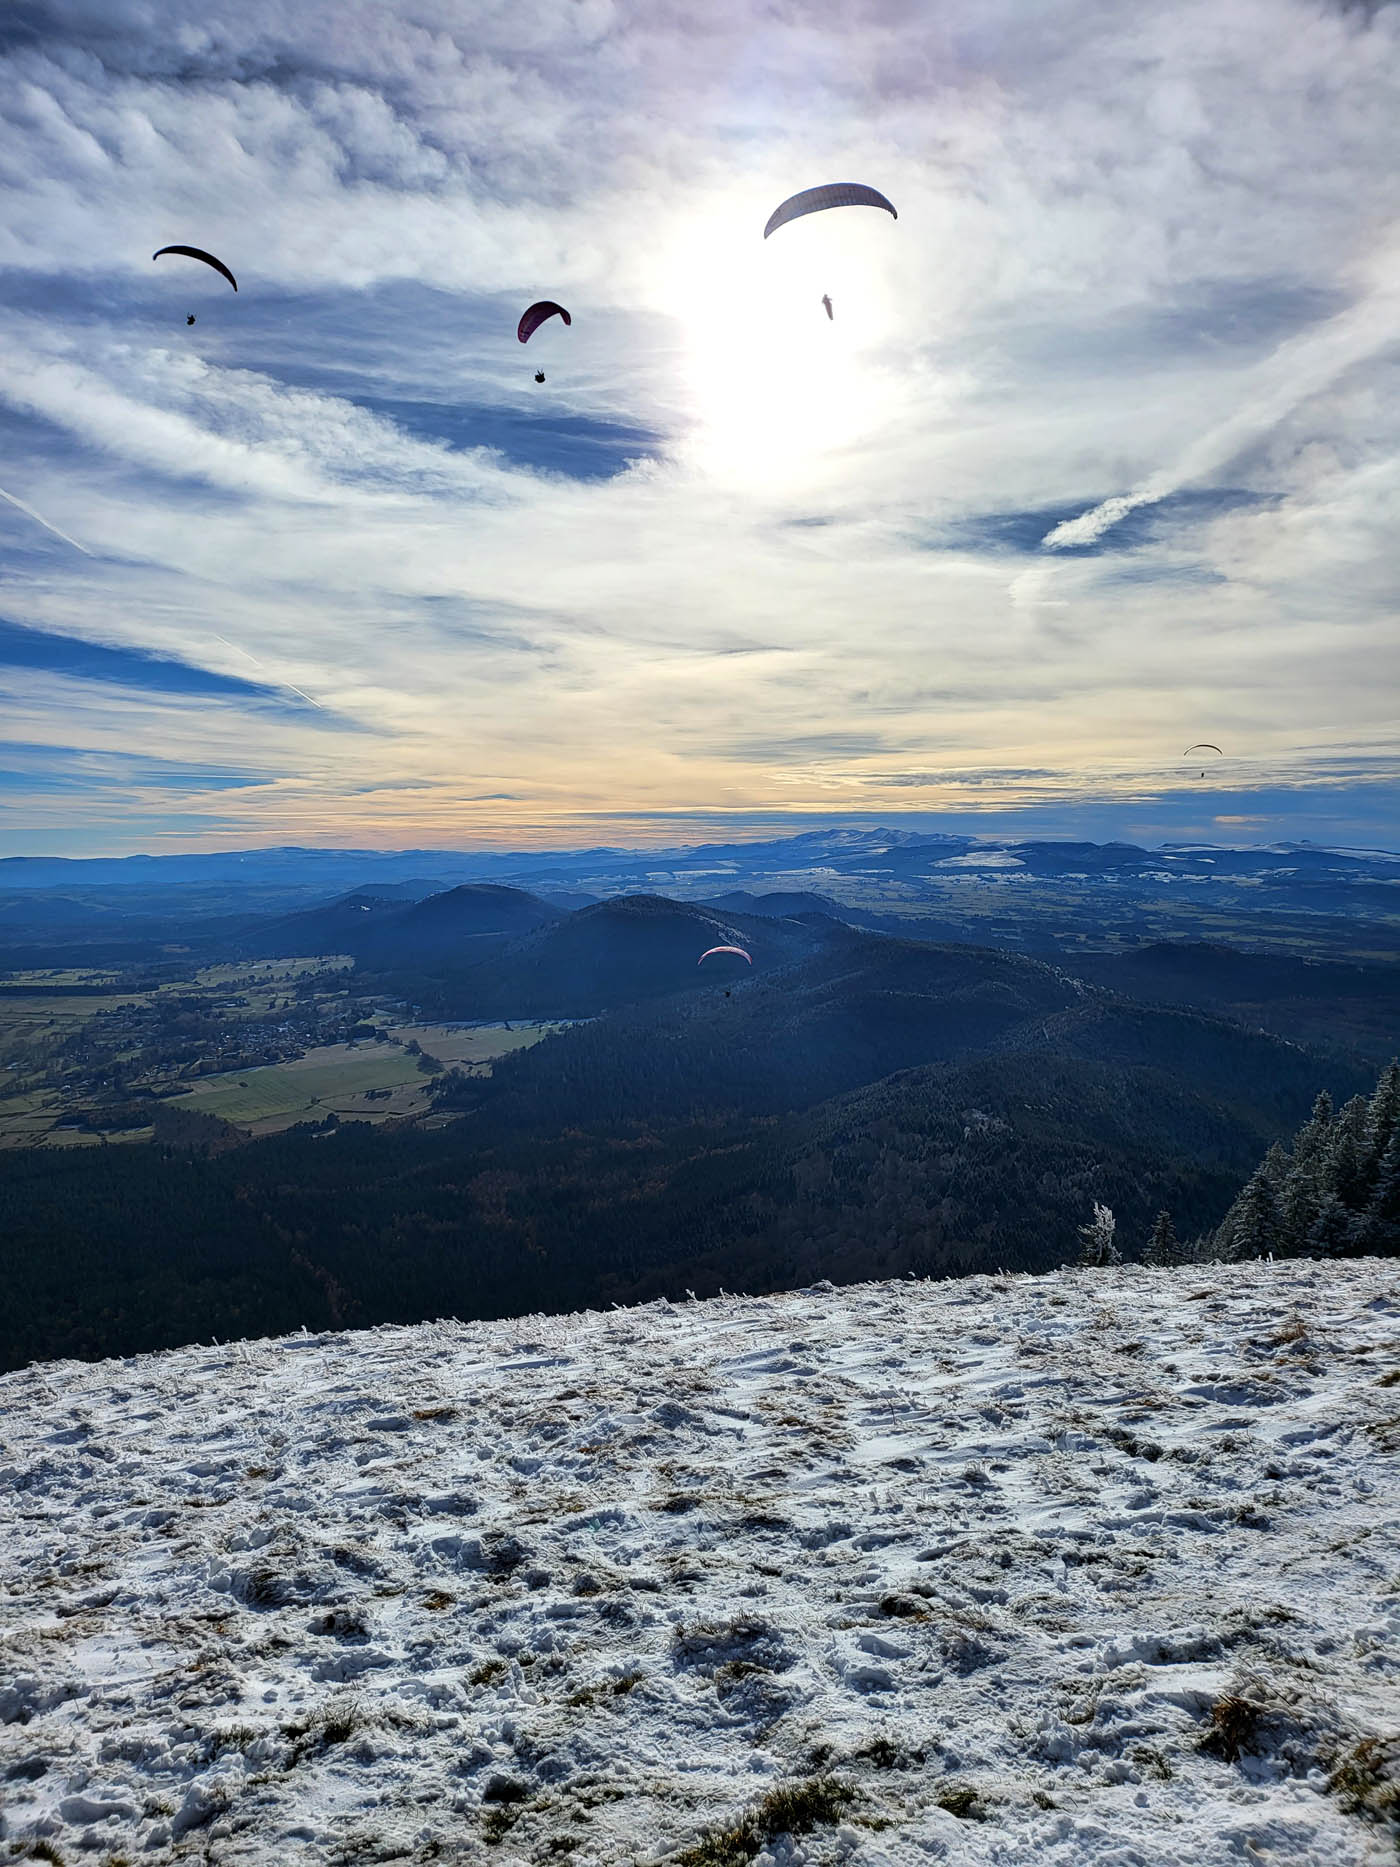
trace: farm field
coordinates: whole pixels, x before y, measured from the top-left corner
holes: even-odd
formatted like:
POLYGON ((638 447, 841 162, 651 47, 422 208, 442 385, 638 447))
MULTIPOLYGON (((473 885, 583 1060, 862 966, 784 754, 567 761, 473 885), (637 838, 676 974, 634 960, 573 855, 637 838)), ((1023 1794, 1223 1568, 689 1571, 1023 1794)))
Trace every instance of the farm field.
POLYGON ((416 1059, 395 1045, 320 1045, 300 1059, 204 1079, 178 1105, 219 1117, 258 1134, 270 1133, 304 1119, 320 1119, 331 1113, 347 1118, 372 1119, 407 1113, 420 1103, 425 1107, 428 1078, 418 1069, 416 1059))
POLYGON ((178 1104, 220 1117, 259 1135, 273 1133, 306 1119, 319 1120, 332 1113, 343 1119, 375 1122, 428 1112, 432 1077, 418 1067, 418 1058, 400 1046, 416 1039, 423 1053, 446 1064, 482 1068, 494 1058, 531 1045, 557 1027, 551 1024, 457 1026, 420 1025, 393 1028, 392 1042, 325 1045, 309 1051, 300 1059, 206 1079, 178 1104))
POLYGON ((511 1052, 531 1047, 543 1038, 567 1027, 563 1020, 547 1023, 524 1022, 472 1024, 405 1025, 392 1027, 389 1034, 397 1044, 417 1041, 423 1051, 450 1066, 468 1067, 487 1063, 511 1052))

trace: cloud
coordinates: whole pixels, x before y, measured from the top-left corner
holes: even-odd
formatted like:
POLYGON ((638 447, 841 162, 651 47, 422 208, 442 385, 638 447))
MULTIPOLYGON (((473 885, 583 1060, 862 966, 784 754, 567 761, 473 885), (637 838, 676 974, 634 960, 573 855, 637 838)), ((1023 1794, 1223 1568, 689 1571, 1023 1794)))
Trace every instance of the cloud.
POLYGON ((88 556, 94 555, 85 546, 45 518, 31 506, 15 495, 0 488, 0 497, 68 545, 88 556))
POLYGON ((1129 494, 1112 496, 1078 517, 1057 523, 1042 541, 1051 550, 1090 546, 1135 511, 1164 501, 1187 485, 1223 468, 1351 368, 1394 346, 1400 311, 1400 239, 1393 235, 1368 264, 1377 280, 1360 301, 1313 330, 1286 341, 1245 379, 1240 406, 1191 444, 1171 466, 1157 470, 1129 494))
POLYGON ((684 9, 663 0, 481 0, 468 21, 453 0, 56 0, 8 7, 0 32, 0 432, 8 461, 0 550, 14 625, 130 660, 109 680, 41 666, 12 671, 12 707, 26 738, 136 759, 158 743, 182 770, 234 754, 257 774, 252 789, 144 786, 93 808, 92 834, 136 843, 182 822, 193 836, 508 841, 607 816, 634 826, 862 799, 1016 802, 1037 786, 1098 787, 1112 807, 1193 736, 1227 740, 1265 768, 1301 743, 1360 758, 1395 734, 1399 399, 1388 187, 1400 159, 1400 21, 1287 0, 1194 0, 1144 15, 1092 0, 818 1, 794 14, 748 0, 684 9), (848 173, 887 189, 901 219, 850 212, 760 235, 770 207, 793 188, 848 173), (206 244, 234 264, 237 297, 213 274, 149 257, 167 239, 206 244), (519 308, 541 294, 570 303, 575 323, 517 345, 519 308), (213 683, 208 693, 154 688, 158 665, 213 683))

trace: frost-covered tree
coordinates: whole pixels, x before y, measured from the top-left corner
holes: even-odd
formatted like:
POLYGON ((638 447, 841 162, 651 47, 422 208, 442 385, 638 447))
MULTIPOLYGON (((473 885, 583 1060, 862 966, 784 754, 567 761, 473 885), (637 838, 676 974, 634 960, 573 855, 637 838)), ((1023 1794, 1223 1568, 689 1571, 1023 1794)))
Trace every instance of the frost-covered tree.
POLYGON ((1145 1248, 1142 1261, 1146 1264, 1158 1267, 1177 1267, 1185 1261, 1186 1253, 1176 1235, 1170 1212, 1163 1208, 1157 1215, 1152 1232, 1145 1248))
POLYGON ((1324 1154, 1322 1172, 1325 1190, 1335 1192, 1349 1212, 1357 1214, 1366 1208, 1375 1160, 1369 1144, 1370 1110, 1368 1099, 1358 1095, 1349 1101, 1333 1122, 1324 1154))
POLYGON ((1363 1255, 1400 1255, 1400 1125, 1396 1126, 1377 1165, 1369 1206, 1353 1229, 1352 1238, 1353 1248, 1363 1255))
POLYGON ((1116 1220, 1110 1207, 1095 1200, 1093 1220, 1079 1227, 1080 1246, 1078 1264, 1088 1267, 1103 1267, 1119 1264, 1122 1258, 1115 1244, 1116 1220))
POLYGON ((1226 1261, 1266 1255, 1342 1256, 1360 1253, 1400 1255, 1400 1066, 1392 1062, 1381 1074, 1370 1098, 1356 1096, 1336 1112, 1326 1091, 1318 1096, 1290 1151, 1275 1142, 1222 1221, 1211 1242, 1216 1256, 1226 1261))
POLYGON ((1400 1062, 1392 1061, 1381 1075, 1369 1105, 1368 1142, 1373 1159, 1378 1163, 1386 1151, 1392 1138, 1400 1128, 1400 1062))
POLYGON ((1321 1196, 1316 1213, 1307 1233, 1304 1249, 1305 1255, 1313 1257, 1336 1257, 1345 1255, 1351 1243, 1353 1216, 1335 1191, 1325 1190, 1321 1196))
POLYGON ((1280 1243, 1280 1220, 1275 1186, 1266 1168, 1261 1166, 1251 1178, 1232 1211, 1227 1240, 1220 1241, 1228 1244, 1227 1258, 1233 1261, 1255 1260, 1277 1253, 1280 1243))

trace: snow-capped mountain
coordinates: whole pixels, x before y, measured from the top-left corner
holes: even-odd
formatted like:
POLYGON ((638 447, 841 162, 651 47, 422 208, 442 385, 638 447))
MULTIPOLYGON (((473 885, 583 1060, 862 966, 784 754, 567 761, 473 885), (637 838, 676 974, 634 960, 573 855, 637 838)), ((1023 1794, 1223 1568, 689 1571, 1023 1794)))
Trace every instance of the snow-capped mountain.
POLYGON ((1396 1263, 1365 1259, 894 1283, 496 1323, 434 1325, 183 1349, 127 1362, 43 1364, 0 1379, 0 1833, 16 1859, 234 1863, 439 1861, 899 1866, 936 1862, 1074 1867, 1356 1867, 1391 1856, 1400 1644, 1396 1263))

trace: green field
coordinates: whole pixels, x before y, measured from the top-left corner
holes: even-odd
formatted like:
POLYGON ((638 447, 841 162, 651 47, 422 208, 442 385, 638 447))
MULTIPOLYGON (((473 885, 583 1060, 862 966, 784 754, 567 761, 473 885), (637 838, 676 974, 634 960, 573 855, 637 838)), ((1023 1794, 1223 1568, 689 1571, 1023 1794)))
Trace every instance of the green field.
POLYGON ((435 1025, 406 1025, 391 1027, 390 1036, 403 1045, 415 1039, 424 1052, 450 1066, 479 1066, 511 1052, 530 1047, 555 1031, 566 1028, 562 1023, 512 1023, 511 1024, 435 1025))
POLYGON ((517 1026, 485 1025, 459 1028, 429 1025, 393 1027, 393 1042, 321 1047, 296 1060, 202 1080, 178 1104, 222 1118, 257 1134, 270 1133, 304 1119, 318 1120, 333 1112, 344 1119, 376 1121, 425 1113, 430 1107, 431 1076, 418 1068, 418 1059, 399 1046, 415 1039, 424 1053, 450 1066, 482 1070, 492 1059, 536 1043, 557 1025, 526 1024, 517 1026))
POLYGON ((178 1105, 196 1109, 258 1132, 269 1132, 303 1118, 319 1119, 330 1113, 366 1119, 409 1112, 405 1102, 426 1102, 427 1077, 417 1068, 417 1060, 393 1044, 323 1046, 296 1060, 203 1080, 178 1105), (366 1092, 378 1090, 400 1092, 387 1099, 368 1100, 366 1092), (411 1098, 403 1095, 405 1088, 413 1091, 411 1098))

